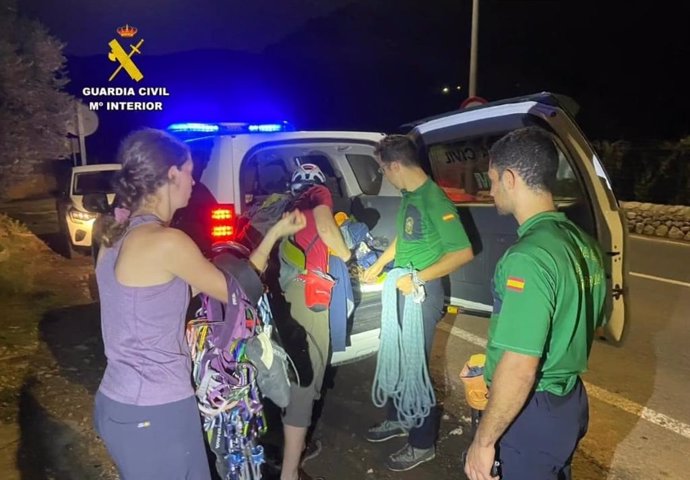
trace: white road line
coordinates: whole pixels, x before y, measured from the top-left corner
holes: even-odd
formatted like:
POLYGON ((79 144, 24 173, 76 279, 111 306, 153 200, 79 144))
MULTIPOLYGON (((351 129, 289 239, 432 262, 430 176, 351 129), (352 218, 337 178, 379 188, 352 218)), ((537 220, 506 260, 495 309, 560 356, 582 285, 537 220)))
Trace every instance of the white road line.
POLYGON ((670 279, 636 272, 629 272, 629 275, 632 276, 671 284, 690 288, 690 283, 677 280, 670 279))
MULTIPOLYGON (((590 396, 633 415, 637 416, 649 422, 680 435, 686 438, 690 439, 690 425, 683 423, 668 416, 643 406, 617 394, 607 391, 588 382, 584 382, 586 388, 590 396)), ((449 324, 442 322, 438 325, 438 328, 449 333, 454 336, 462 339, 485 349, 487 341, 485 338, 478 336, 467 331, 449 324)))
POLYGON ((585 381, 586 389, 591 396, 611 405, 619 408, 629 413, 640 417, 645 420, 669 430, 686 438, 690 439, 690 425, 684 423, 679 421, 629 400, 623 396, 610 392, 585 381))

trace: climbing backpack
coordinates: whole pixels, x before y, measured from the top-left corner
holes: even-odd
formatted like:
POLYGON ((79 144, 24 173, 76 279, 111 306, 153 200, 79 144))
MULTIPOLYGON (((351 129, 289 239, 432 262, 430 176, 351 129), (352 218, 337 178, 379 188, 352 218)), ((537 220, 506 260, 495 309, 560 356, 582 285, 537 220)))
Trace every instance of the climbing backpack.
POLYGON ((307 269, 306 259, 308 254, 319 237, 315 235, 306 248, 302 249, 297 243, 293 237, 284 237, 279 246, 280 272, 279 280, 282 291, 286 291, 290 282, 296 279, 304 283, 305 301, 305 306, 315 312, 327 310, 330 304, 333 289, 336 283, 332 276, 323 271, 307 269))
POLYGON ((187 327, 187 338, 193 361, 193 377, 197 400, 209 446, 216 456, 216 468, 222 480, 256 480, 261 478, 261 465, 264 461, 263 449, 257 440, 267 429, 261 397, 266 396, 282 407, 288 404, 290 383, 287 372, 287 354, 271 339, 272 316, 262 282, 247 259, 228 253, 220 253, 212 261, 224 273, 228 290, 228 302, 224 303, 205 295, 201 296, 202 306, 187 327))

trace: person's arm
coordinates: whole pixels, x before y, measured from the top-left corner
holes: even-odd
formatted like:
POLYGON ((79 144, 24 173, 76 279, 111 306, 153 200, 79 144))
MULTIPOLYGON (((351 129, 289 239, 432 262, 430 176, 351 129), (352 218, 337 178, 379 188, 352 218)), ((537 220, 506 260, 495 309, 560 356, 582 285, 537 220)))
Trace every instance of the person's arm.
POLYGON ((256 249, 249 255, 249 260, 258 272, 264 272, 267 266, 269 257, 273 247, 280 237, 277 234, 273 228, 270 228, 265 235, 256 249))
POLYGON ((208 260, 204 256, 192 239, 181 230, 168 228, 160 236, 159 241, 161 260, 165 269, 175 276, 180 278, 190 285, 193 293, 201 291, 222 302, 227 303, 227 284, 223 273, 208 260))
MULTIPOLYGON (((438 234, 445 253, 433 264, 418 272, 418 278, 422 281, 426 282, 446 276, 471 261, 474 257, 472 248, 465 230, 459 218, 456 208, 440 190, 437 201, 431 202, 428 208, 428 217, 431 224, 438 234)), ((397 283, 398 289, 405 295, 411 294, 414 290, 411 274, 400 278, 397 283)))
POLYGON ((506 351, 502 356, 496 368, 493 378, 487 407, 482 417, 476 436, 477 443, 483 447, 493 447, 523 407, 529 394, 533 389, 540 360, 539 357, 506 351))
POLYGON ((487 407, 483 414, 473 441, 469 449, 465 466, 465 472, 470 480, 480 480, 491 479, 490 473, 495 457, 495 445, 506 430, 523 408, 528 397, 534 386, 540 358, 513 352, 505 351, 497 366, 492 382, 487 407))
POLYGON ((385 266, 389 263, 394 260, 396 252, 396 248, 397 236, 375 262, 365 272, 361 280, 366 283, 374 282, 385 266))
MULTIPOLYGON (((473 252, 471 246, 460 250, 447 253, 441 257, 438 261, 418 273, 418 278, 422 281, 427 282, 435 279, 440 278, 453 272, 462 266, 470 262, 473 258, 473 252)), ((397 284, 397 288, 405 295, 411 294, 414 290, 411 274, 399 278, 397 284)))
POLYGON ((491 391, 486 409, 482 415, 482 419, 467 454, 467 459, 465 463, 465 473, 470 480, 486 480, 494 478, 490 474, 496 455, 496 444, 508 427, 515 419, 525 405, 527 398, 534 387, 540 358, 508 351, 503 354, 496 368, 491 386, 491 391))
MULTIPOLYGON (((269 229, 257 248, 250 253, 248 260, 258 272, 263 273, 267 265, 271 250, 279 238, 273 229, 269 229)), ((202 290, 196 287, 190 283, 192 297, 198 295, 202 290)), ((215 298, 215 295, 210 295, 215 298)), ((219 300, 228 301, 226 300, 221 299, 219 300)))
POLYGON ((418 274, 418 278, 425 282, 446 276, 471 261, 474 257, 471 246, 461 250, 450 252, 442 256, 437 262, 422 270, 418 274))
POLYGON ((341 232, 334 219, 331 208, 325 204, 314 207, 313 212, 316 224, 318 234, 321 239, 332 252, 343 260, 346 261, 350 259, 351 253, 346 244, 341 232))
MULTIPOLYGON (((160 248, 160 258, 165 268, 174 275, 182 279, 190 285, 193 291, 200 291, 227 304, 227 284, 224 276, 221 271, 205 258, 195 243, 183 232, 177 229, 168 228, 162 234, 159 242, 160 248)), ((293 234, 302 229, 306 224, 306 219, 300 211, 294 211, 289 214, 284 215, 280 221, 270 228, 258 248, 250 255, 249 260, 259 271, 264 270, 273 245, 281 237, 293 234)))

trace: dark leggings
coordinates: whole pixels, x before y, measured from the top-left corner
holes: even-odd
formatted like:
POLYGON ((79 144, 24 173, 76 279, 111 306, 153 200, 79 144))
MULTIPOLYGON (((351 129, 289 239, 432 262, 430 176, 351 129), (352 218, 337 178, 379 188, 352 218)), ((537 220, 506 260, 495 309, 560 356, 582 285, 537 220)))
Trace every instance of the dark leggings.
POLYGON ((108 398, 99 391, 95 397, 94 424, 97 432, 104 441, 109 453, 118 468, 122 480, 173 480, 177 479, 194 480, 210 480, 210 472, 203 437, 200 417, 195 397, 189 398, 167 404, 152 406, 140 406, 121 403, 108 398))

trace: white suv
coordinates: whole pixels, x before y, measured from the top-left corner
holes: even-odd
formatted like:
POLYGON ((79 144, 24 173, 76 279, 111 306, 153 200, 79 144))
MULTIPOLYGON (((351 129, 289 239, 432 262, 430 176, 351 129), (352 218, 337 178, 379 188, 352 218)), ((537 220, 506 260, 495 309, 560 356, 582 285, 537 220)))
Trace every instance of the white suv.
POLYGON ((68 247, 67 254, 71 257, 76 250, 90 251, 92 244, 92 231, 94 221, 98 214, 87 211, 83 204, 84 196, 88 194, 101 193, 106 194, 109 203, 112 203, 114 195, 111 182, 114 173, 121 168, 120 164, 97 164, 73 167, 71 175, 68 193, 68 201, 60 208, 59 213, 61 223, 64 227, 64 233, 68 247))
MULTIPOLYGON (((555 196, 559 209, 598 240, 607 256, 607 276, 610 288, 608 335, 613 342, 621 341, 625 321, 624 250, 626 235, 621 214, 603 166, 568 110, 575 103, 565 97, 544 93, 452 112, 410 124, 410 134, 418 145, 426 169, 456 204, 473 246, 475 258, 470 264, 449 276, 446 289, 448 305, 488 315, 492 308, 491 278, 497 261, 516 238, 516 220, 498 214, 488 193, 488 150, 493 142, 509 131, 528 125, 538 125, 556 134, 561 159, 555 196)), ((332 131, 293 131, 284 123, 266 125, 231 123, 213 124, 174 124, 168 129, 184 138, 192 149, 195 168, 201 177, 188 208, 182 212, 178 226, 189 233, 206 252, 214 239, 229 239, 236 235, 238 216, 274 193, 285 193, 291 173, 297 163, 315 163, 323 170, 334 199, 335 211, 343 211, 366 223, 374 236, 392 239, 395 234, 395 215, 400 202, 400 193, 381 175, 373 151, 383 134, 372 132, 332 131)), ((361 286, 353 279, 357 304, 350 330, 350 345, 345 352, 335 352, 331 363, 342 364, 371 355, 378 350, 380 326, 380 292, 361 286)))

